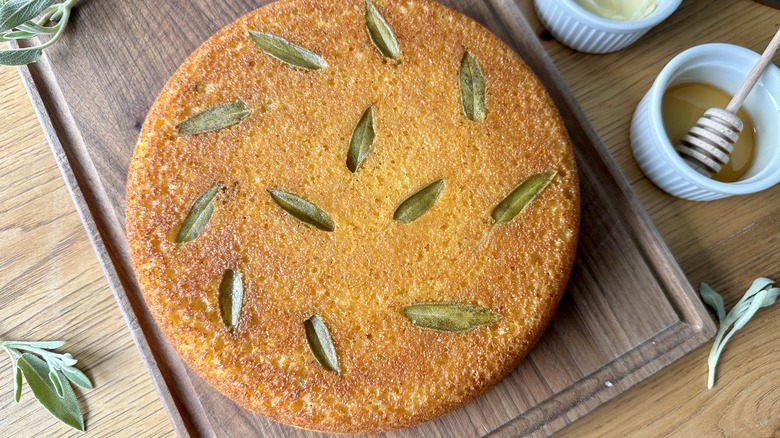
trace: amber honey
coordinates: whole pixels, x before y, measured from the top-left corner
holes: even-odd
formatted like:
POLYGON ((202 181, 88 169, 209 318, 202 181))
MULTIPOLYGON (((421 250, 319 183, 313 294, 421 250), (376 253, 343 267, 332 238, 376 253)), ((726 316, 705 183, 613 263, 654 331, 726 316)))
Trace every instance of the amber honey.
MULTIPOLYGON (((681 83, 673 86, 666 90, 662 102, 662 117, 667 136, 673 145, 679 144, 680 140, 704 113, 709 108, 725 108, 731 99, 730 95, 714 86, 701 83, 681 83)), ((750 167, 754 159, 755 151, 755 129, 752 119, 742 107, 737 113, 744 126, 735 145, 729 161, 718 174, 713 175, 713 179, 723 182, 734 182, 743 177, 750 167)))

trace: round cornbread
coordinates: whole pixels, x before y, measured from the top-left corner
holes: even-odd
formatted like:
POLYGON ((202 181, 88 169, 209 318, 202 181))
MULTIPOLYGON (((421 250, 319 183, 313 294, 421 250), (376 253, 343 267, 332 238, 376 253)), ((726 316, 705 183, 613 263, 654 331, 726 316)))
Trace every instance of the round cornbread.
POLYGON ((126 227, 134 269, 149 310, 184 361, 210 384, 238 404, 283 423, 328 432, 371 433, 405 427, 433 419, 473 399, 510 372, 537 342, 561 299, 575 255, 579 221, 579 191, 573 154, 560 116, 536 77, 510 48, 473 20, 429 0, 373 1, 397 38, 402 54, 399 62, 384 58, 366 31, 364 0, 281 0, 245 15, 210 38, 179 67, 155 101, 142 128, 129 171, 127 190, 126 227), (459 333, 421 329, 404 316, 403 307, 422 302, 465 303, 489 309, 503 317, 497 322, 459 333), (545 171, 557 171, 551 183, 510 223, 495 227, 483 245, 477 244, 494 223, 490 213, 524 178, 545 171), (486 81, 486 118, 479 123, 467 119, 462 111, 458 72, 466 49, 478 59, 486 81), (252 30, 274 34, 322 56, 329 66, 315 72, 293 67, 259 50, 247 33, 252 30), (217 131, 189 136, 179 135, 176 126, 196 113, 240 98, 253 112, 239 123, 217 131), (282 190, 305 198, 329 214, 337 226, 328 233, 298 220, 274 203, 268 189, 282 190), (214 201, 214 213, 201 235, 187 243, 173 242, 194 201, 217 181, 223 184, 214 201), (238 325, 230 331, 221 318, 217 291, 226 268, 243 273, 244 297, 238 325), (342 373, 329 372, 314 357, 307 342, 303 321, 318 314, 330 331, 342 373), (345 166, 351 133, 366 109, 372 105, 376 135, 369 155, 355 174, 345 166), (391 220, 403 200, 439 178, 446 184, 434 207, 410 224, 391 220))

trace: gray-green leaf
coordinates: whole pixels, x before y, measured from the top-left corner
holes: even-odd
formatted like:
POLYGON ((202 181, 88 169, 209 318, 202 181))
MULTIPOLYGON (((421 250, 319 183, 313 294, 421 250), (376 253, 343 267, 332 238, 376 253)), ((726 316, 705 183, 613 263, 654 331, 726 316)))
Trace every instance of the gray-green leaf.
POLYGON ((304 199, 293 194, 278 190, 268 189, 268 192, 277 204, 288 213, 305 223, 312 225, 322 230, 331 232, 335 230, 335 224, 328 214, 312 203, 304 199))
POLYGON ((365 19, 368 32, 372 41, 379 51, 387 58, 396 59, 402 54, 396 38, 389 26, 377 9, 373 4, 371 0, 365 0, 365 19))
POLYGON ((423 302, 408 306, 403 309, 403 314, 415 326, 427 329, 450 332, 458 332, 471 330, 483 325, 494 323, 501 319, 502 315, 485 308, 467 304, 455 303, 423 302))
POLYGON ((6 42, 14 40, 25 39, 29 39, 37 36, 37 33, 26 31, 16 31, 12 32, 7 32, 3 34, 0 34, 0 42, 6 42))
POLYGON ((465 116, 472 121, 478 122, 484 119, 486 114, 486 81, 478 61, 469 51, 466 51, 462 58, 459 73, 459 79, 462 109, 465 116))
POLYGON ((186 136, 215 131, 229 127, 239 123, 253 112, 242 100, 223 104, 208 109, 187 119, 179 124, 177 128, 180 135, 186 136))
POLYGON ((219 295, 218 297, 221 317, 223 322, 229 329, 232 332, 238 324, 240 317, 243 300, 243 285, 241 273, 238 271, 227 269, 225 271, 219 287, 219 295))
POLYGON ((36 62, 40 60, 42 53, 42 49, 35 47, 31 48, 24 48, 18 49, 0 50, 0 65, 15 66, 28 64, 36 62))
POLYGON ((492 217, 494 221, 494 225, 503 225, 509 222, 515 217, 540 193, 548 186, 556 174, 554 170, 533 175, 526 179, 513 189, 506 198, 499 203, 492 211, 492 217))
POLYGON ((83 418, 78 402, 70 385, 62 385, 63 393, 62 398, 58 395, 48 376, 49 369, 45 361, 29 353, 23 353, 19 360, 19 365, 36 399, 54 416, 61 421, 81 431, 85 430, 83 418))
POLYGON ((19 25, 38 16, 48 7, 55 2, 53 0, 8 0, 0 6, 0 32, 10 30, 19 25))
POLYGON ((215 196, 221 187, 221 183, 218 182, 213 185, 202 194, 199 197, 192 206, 187 216, 182 223, 175 240, 176 243, 182 243, 192 241, 201 233, 208 223, 214 211, 214 205, 213 201, 215 196))
POLYGON ((304 322, 305 332, 308 344, 315 358, 323 367, 340 375, 340 369, 336 352, 329 332, 319 315, 316 314, 304 322))
POLYGON ((63 386, 59 373, 55 370, 50 370, 48 376, 56 392, 59 397, 63 397, 64 393, 63 392, 63 386))
POLYGON ((14 388, 14 399, 17 403, 21 400, 22 386, 22 370, 18 366, 17 361, 13 361, 14 383, 13 390, 14 388))
POLYGON ((66 366, 61 369, 64 376, 70 381, 78 386, 82 388, 88 389, 92 389, 93 385, 90 379, 80 370, 72 366, 66 366))
POLYGON ((249 31, 251 38, 257 47, 267 54, 279 60, 295 67, 311 70, 317 70, 328 67, 326 61, 319 55, 307 49, 294 44, 282 38, 272 34, 254 31, 249 31))
POLYGON ((415 220, 421 216, 433 206, 440 196, 444 187, 444 180, 441 179, 428 185, 409 197, 399 205, 394 214, 393 219, 402 223, 409 223, 415 220))
POLYGON ((352 173, 356 172, 368 155, 375 137, 375 133, 373 123, 373 107, 369 106, 365 111, 351 134, 346 164, 348 168, 352 173))
POLYGON ((716 292, 707 284, 702 282, 699 287, 699 293, 703 301, 708 305, 716 312, 720 324, 722 324, 725 320, 726 314, 724 302, 720 294, 716 292))

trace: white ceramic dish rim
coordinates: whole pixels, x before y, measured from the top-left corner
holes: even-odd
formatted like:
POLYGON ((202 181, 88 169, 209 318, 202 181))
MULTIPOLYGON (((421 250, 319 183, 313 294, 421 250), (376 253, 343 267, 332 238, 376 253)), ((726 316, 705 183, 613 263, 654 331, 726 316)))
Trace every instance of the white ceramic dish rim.
MULTIPOLYGON (((661 139, 662 143, 657 152, 663 153, 668 164, 672 166, 675 172, 702 188, 714 192, 732 195, 739 195, 757 192, 773 186, 780 180, 780 171, 773 179, 769 173, 769 169, 765 168, 745 179, 734 182, 721 182, 704 176, 695 171, 682 160, 667 137, 661 116, 661 107, 663 94, 673 79, 672 75, 679 75, 681 71, 691 59, 708 55, 729 56, 740 57, 744 61, 748 71, 761 55, 746 48, 730 44, 718 43, 712 43, 692 47, 675 56, 662 70, 651 87, 649 108, 658 108, 658 111, 649 111, 649 125, 657 139, 661 139)), ((773 98, 779 125, 780 123, 780 104, 773 98)), ((773 74, 780 80, 780 71, 776 67, 773 73, 768 69, 764 74, 773 74)))
MULTIPOLYGON (((573 0, 560 0, 560 5, 564 8, 568 10, 570 14, 576 16, 579 21, 603 32, 622 33, 633 33, 642 30, 651 28, 659 24, 671 15, 681 4, 682 0, 659 0, 659 4, 656 10, 647 17, 641 20, 626 22, 607 19, 594 14, 579 5, 573 0)), ((557 0, 541 0, 544 1, 559 1, 557 0)))

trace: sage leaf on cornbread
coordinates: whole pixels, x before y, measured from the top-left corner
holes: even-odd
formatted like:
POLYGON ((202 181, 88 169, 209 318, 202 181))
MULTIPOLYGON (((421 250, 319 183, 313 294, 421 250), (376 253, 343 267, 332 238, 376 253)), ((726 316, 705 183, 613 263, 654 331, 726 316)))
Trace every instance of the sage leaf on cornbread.
POLYGON ((221 317, 223 322, 228 328, 232 332, 238 324, 240 318, 243 301, 244 292, 241 272, 227 268, 224 273, 219 286, 218 298, 221 317))
POLYGON ((319 55, 307 49, 292 43, 282 38, 272 34, 255 31, 249 31, 250 36, 255 45, 261 50, 267 54, 283 62, 295 67, 310 70, 318 70, 328 67, 327 62, 319 55))
POLYGON ((229 127, 237 124, 253 112, 242 100, 223 104, 210 108, 191 117, 180 123, 177 127, 179 135, 188 136, 215 131, 229 127))
POLYGON ((365 0, 365 19, 367 29, 373 43, 383 56, 392 59, 398 59, 402 53, 396 38, 391 29, 383 17, 379 12, 371 0, 365 0))
POLYGON ((501 319, 502 315, 485 308, 467 304, 458 303, 424 302, 408 306, 403 309, 403 314, 415 326, 427 329, 450 332, 459 332, 471 330, 483 325, 494 323, 501 319))
POLYGON ((335 224, 328 214, 312 203, 296 195, 279 190, 268 189, 268 192, 277 204, 288 213, 303 222, 314 226, 322 230, 330 232, 335 231, 335 224))
POLYGON ((340 375, 340 369, 337 354, 331 338, 330 332, 325 325, 319 315, 316 314, 304 322, 305 332, 308 344, 316 360, 326 369, 334 372, 340 375))
POLYGON ((444 188, 444 180, 440 179, 428 185, 409 197, 401 203, 394 213, 393 219, 402 223, 409 223, 415 220, 421 216, 431 208, 439 198, 444 188))
POLYGON ((496 226, 504 225, 510 222, 532 202, 534 198, 544 190, 550 183, 557 173, 556 171, 548 171, 535 174, 527 178, 514 188, 493 210, 491 215, 494 223, 480 240, 477 247, 481 246, 496 226))
POLYGON ((485 104, 486 96, 486 81, 479 63, 475 56, 467 50, 462 58, 459 70, 459 79, 462 109, 465 116, 472 121, 479 122, 485 118, 486 112, 485 104))
POLYGON ((194 240, 201 233, 208 223, 214 211, 214 198, 221 187, 221 183, 217 182, 200 195, 198 199, 193 204, 188 214, 182 223, 175 239, 175 243, 182 243, 194 240))
POLYGON ((350 140, 346 163, 349 170, 353 173, 357 171, 370 152, 375 136, 373 121, 373 107, 369 105, 354 128, 350 138, 350 140))

